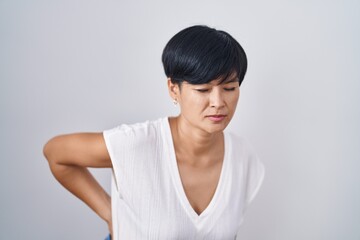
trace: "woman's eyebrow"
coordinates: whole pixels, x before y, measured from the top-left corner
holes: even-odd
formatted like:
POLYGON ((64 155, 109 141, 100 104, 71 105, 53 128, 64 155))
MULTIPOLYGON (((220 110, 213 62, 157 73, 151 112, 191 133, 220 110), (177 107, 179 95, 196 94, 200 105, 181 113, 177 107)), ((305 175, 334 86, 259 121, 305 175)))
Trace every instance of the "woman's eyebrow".
POLYGON ((231 83, 234 82, 238 82, 239 80, 239 78, 237 77, 233 78, 232 78, 223 82, 223 84, 231 83))

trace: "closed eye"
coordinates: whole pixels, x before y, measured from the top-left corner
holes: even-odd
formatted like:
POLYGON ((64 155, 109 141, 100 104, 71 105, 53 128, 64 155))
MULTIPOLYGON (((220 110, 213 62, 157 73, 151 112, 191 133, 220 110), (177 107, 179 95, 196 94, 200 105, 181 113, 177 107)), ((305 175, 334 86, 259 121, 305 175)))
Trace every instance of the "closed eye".
POLYGON ((208 92, 210 90, 206 89, 195 89, 199 92, 208 92))
POLYGON ((225 91, 234 91, 235 89, 235 87, 231 88, 224 88, 225 91))

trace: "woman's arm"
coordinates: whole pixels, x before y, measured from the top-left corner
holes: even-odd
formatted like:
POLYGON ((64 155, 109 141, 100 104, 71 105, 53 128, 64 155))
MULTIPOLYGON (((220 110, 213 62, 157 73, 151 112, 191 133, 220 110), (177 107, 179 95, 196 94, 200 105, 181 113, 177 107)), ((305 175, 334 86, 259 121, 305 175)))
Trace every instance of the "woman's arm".
POLYGON ((68 190, 85 203, 103 219, 107 222, 111 232, 111 198, 104 190, 91 174, 87 168, 87 167, 106 168, 106 167, 110 168, 112 165, 105 143, 102 133, 77 133, 75 134, 70 134, 57 136, 49 140, 45 145, 43 151, 44 155, 48 161, 51 170, 55 178, 68 190))

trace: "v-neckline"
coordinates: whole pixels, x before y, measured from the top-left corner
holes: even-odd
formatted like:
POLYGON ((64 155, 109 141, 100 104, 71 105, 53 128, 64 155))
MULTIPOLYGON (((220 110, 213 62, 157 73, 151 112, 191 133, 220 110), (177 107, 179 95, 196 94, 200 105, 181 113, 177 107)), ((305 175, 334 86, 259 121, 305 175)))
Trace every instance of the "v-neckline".
POLYGON ((220 175, 216 188, 215 192, 210 202, 206 208, 199 215, 194 209, 190 203, 186 195, 181 179, 179 169, 177 162, 173 139, 169 120, 168 116, 163 119, 163 124, 165 132, 165 138, 169 156, 169 167, 172 179, 175 186, 176 191, 183 207, 187 213, 190 217, 195 223, 207 218, 215 209, 219 201, 219 199, 224 188, 226 173, 227 169, 228 155, 228 148, 227 150, 228 142, 228 137, 226 131, 223 132, 224 140, 224 158, 222 163, 220 175))

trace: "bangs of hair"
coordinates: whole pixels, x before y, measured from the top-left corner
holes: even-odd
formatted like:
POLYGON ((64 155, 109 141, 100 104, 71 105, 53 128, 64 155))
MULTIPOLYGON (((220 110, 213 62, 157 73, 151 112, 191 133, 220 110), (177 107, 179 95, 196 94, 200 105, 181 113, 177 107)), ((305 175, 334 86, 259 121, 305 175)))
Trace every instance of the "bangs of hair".
POLYGON ((220 80, 220 84, 227 80, 236 73, 240 86, 247 69, 247 60, 245 52, 238 42, 228 33, 201 25, 197 25, 185 29, 176 34, 168 43, 164 49, 162 59, 166 76, 170 78, 173 83, 180 83, 185 81, 191 84, 204 84, 216 79, 220 80))

